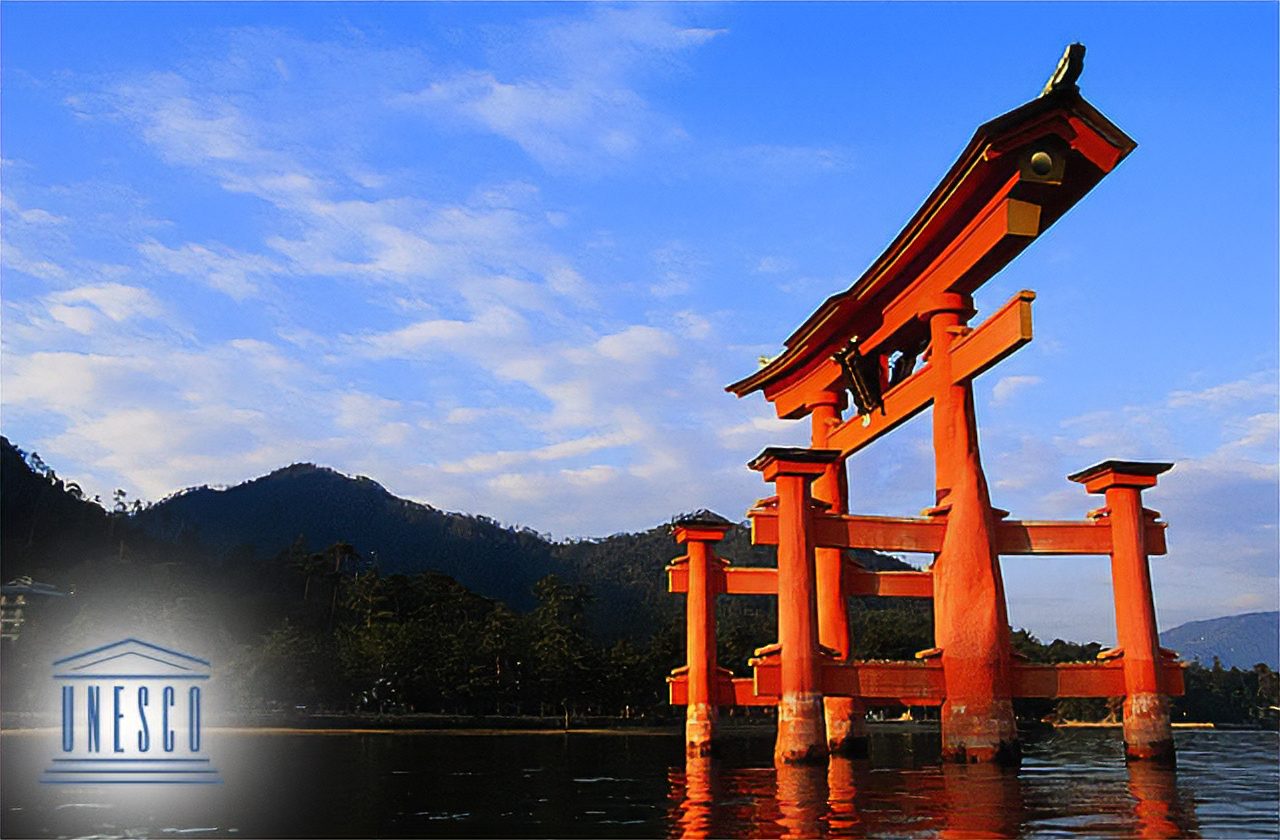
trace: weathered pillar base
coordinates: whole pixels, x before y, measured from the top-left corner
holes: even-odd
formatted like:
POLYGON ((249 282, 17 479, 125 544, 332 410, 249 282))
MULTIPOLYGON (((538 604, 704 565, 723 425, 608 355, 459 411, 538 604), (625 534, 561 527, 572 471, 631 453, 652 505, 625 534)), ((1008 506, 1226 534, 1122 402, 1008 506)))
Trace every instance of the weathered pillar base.
POLYGON ((688 703, 686 710, 685 737, 685 748, 686 756, 695 758, 708 756, 712 754, 715 723, 717 711, 714 705, 707 703, 688 703))
POLYGON ((1140 760, 1170 765, 1177 763, 1170 719, 1171 704, 1168 696, 1152 693, 1141 693, 1125 698, 1123 712, 1123 727, 1126 761, 1140 760))
POLYGON ((822 762, 828 754, 822 695, 817 693, 783 694, 777 706, 778 722, 777 739, 774 752, 775 764, 805 764, 822 762))
POLYGON ((948 698, 941 708, 942 760, 963 763, 995 763, 1007 766, 1017 766, 1021 760, 1021 749, 1011 700, 984 700, 976 702, 948 698))
POLYGON ((824 697, 824 706, 827 743, 829 754, 847 757, 866 757, 868 753, 868 733, 862 704, 850 697, 824 697))

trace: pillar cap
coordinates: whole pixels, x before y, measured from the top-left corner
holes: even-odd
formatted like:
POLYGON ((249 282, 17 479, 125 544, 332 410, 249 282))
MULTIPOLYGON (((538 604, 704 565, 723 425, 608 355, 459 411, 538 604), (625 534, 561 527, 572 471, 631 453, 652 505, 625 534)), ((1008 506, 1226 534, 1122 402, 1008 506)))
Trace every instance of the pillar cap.
POLYGON ((711 528, 722 527, 726 530, 732 527, 734 523, 730 520, 710 510, 704 509, 680 515, 673 520, 674 527, 698 527, 711 528))
POLYGON ((924 301, 917 313, 917 318, 922 321, 927 321, 935 314, 947 312, 954 312, 959 314, 963 320, 967 320, 976 314, 971 295, 952 292, 945 292, 934 296, 924 301))
POLYGON ((704 509, 677 517, 672 524, 672 531, 677 543, 683 543, 691 540, 720 541, 735 524, 729 520, 712 511, 704 509))
POLYGON ((1173 468, 1173 463, 1165 462, 1145 462, 1116 460, 1112 459, 1097 464, 1068 476, 1068 480, 1084 484, 1088 493, 1100 493, 1111 487, 1124 487, 1143 488, 1155 486, 1157 482, 1157 476, 1173 468))
POLYGON ((843 453, 839 450, 795 447, 768 447, 747 464, 750 469, 764 473, 765 481, 772 481, 777 475, 790 475, 816 477, 823 474, 829 466, 839 461, 843 453))

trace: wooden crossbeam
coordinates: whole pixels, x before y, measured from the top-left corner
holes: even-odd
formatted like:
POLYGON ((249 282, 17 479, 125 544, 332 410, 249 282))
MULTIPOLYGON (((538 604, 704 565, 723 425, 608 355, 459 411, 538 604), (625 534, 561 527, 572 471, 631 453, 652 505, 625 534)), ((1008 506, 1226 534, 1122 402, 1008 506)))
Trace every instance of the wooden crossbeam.
MULTIPOLYGON (((945 518, 905 518, 814 513, 812 518, 815 547, 852 548, 937 554, 941 551, 946 525, 945 518)), ((1001 555, 1110 555, 1112 548, 1111 528, 1107 519, 1067 521, 1036 521, 1000 520, 995 525, 996 550, 1001 555)), ((750 512, 753 545, 776 545, 778 538, 776 509, 758 508, 750 512)), ((1148 520, 1146 525, 1145 546, 1149 555, 1166 554, 1165 523, 1148 520)))
MULTIPOLYGON (((715 682, 715 702, 717 706, 771 706, 777 703, 776 696, 755 694, 754 680, 750 678, 736 678, 719 674, 715 682)), ((668 676, 669 694, 669 704, 674 705, 686 705, 688 701, 688 690, 687 677, 682 674, 668 676)))
MULTIPOLYGON (((970 333, 957 341, 952 349, 953 383, 959 384, 982 373, 1027 343, 1032 339, 1031 303, 1035 298, 1035 293, 1025 290, 1020 292, 970 333)), ((933 368, 926 365, 889 390, 883 397, 883 410, 852 417, 832 430, 826 448, 838 449, 847 457, 913 417, 930 405, 937 390, 933 368)))
MULTIPOLYGON (((932 597, 933 587, 931 574, 927 572, 877 572, 861 569, 850 562, 846 567, 843 585, 844 593, 849 596, 916 597, 932 597)), ((712 590, 716 594, 745 595, 771 595, 777 593, 777 570, 769 567, 725 567, 711 571, 712 590)), ((682 564, 667 567, 669 592, 679 593, 688 592, 688 567, 682 564)))
MULTIPOLYGON (((821 674, 823 694, 914 706, 937 706, 945 699, 945 684, 941 660, 824 662, 821 674)), ((1123 659, 1118 658, 1100 662, 1045 664, 1016 661, 1012 664, 1013 697, 1049 699, 1123 696, 1125 692, 1123 659)), ((780 661, 778 656, 767 656, 755 662, 753 678, 738 678, 722 668, 715 681, 715 703, 720 706, 773 706, 780 693, 780 661)), ((1167 659, 1161 663, 1162 691, 1172 697, 1185 694, 1184 664, 1167 659)), ((679 669, 668 678, 670 704, 685 705, 688 697, 686 669, 679 669)))
POLYGON ((856 568, 850 562, 846 567, 842 582, 842 589, 844 594, 851 597, 864 596, 933 598, 933 575, 926 571, 876 572, 856 568))
MULTIPOLYGON (((939 705, 945 698, 945 684, 941 660, 918 662, 825 662, 822 667, 822 693, 828 696, 843 696, 913 705, 939 705)), ((1123 660, 1105 662, 1048 664, 1017 662, 1012 665, 1014 697, 1052 699, 1074 697, 1111 697, 1125 695, 1123 660)), ((768 657, 755 664, 755 694, 776 697, 780 690, 780 667, 778 657, 768 657)), ((1185 694, 1182 663, 1167 661, 1162 664, 1162 689, 1172 697, 1185 694)))

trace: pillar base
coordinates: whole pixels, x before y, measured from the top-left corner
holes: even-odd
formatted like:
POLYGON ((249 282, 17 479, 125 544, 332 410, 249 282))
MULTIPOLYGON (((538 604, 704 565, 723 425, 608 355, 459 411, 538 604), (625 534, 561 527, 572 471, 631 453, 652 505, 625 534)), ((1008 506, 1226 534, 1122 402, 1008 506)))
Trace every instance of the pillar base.
POLYGON ((805 764, 822 762, 828 754, 824 715, 823 697, 816 693, 783 694, 778 705, 778 731, 774 754, 775 764, 805 764))
POLYGON ((850 697, 824 697, 824 706, 827 743, 829 754, 854 758, 866 757, 868 753, 868 733, 862 705, 850 697))
POLYGON ((941 712, 942 745, 941 750, 943 760, 961 763, 994 763, 1006 766, 1018 766, 1021 760, 1021 749, 1011 700, 983 700, 966 702, 958 699, 949 699, 944 702, 941 712))
POLYGON ((1123 727, 1126 761, 1138 760, 1170 765, 1177 763, 1170 720, 1170 700, 1167 696, 1151 693, 1141 693, 1125 698, 1123 713, 1123 727))
POLYGON ((686 710, 685 737, 685 756, 695 758, 708 756, 712 754, 716 714, 716 709, 713 705, 705 703, 690 703, 686 710))

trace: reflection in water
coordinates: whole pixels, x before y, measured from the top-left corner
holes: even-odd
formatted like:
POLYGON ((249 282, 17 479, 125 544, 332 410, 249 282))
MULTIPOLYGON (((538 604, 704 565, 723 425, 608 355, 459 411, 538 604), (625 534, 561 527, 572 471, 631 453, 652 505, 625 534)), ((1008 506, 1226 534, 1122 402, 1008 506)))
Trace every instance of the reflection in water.
POLYGON ((783 838, 810 838, 823 834, 822 825, 827 812, 827 769, 819 765, 778 765, 776 769, 776 798, 778 810, 777 822, 781 829, 779 836, 783 838))
POLYGON ((744 767, 732 761, 691 758, 669 772, 671 811, 668 834, 673 837, 767 836, 784 838, 898 836, 935 836, 947 838, 1020 837, 1045 832, 1062 835, 1161 838, 1199 836, 1194 800, 1187 790, 1180 789, 1174 769, 1146 763, 1116 764, 1117 755, 1073 756, 1070 766, 1056 766, 1036 757, 1019 770, 987 764, 920 763, 907 753, 882 762, 834 757, 824 766, 744 767), (1067 801, 1075 802, 1075 809, 1062 807, 1067 801))
POLYGON ((955 838, 1017 837, 1022 823, 1024 810, 1021 784, 1017 770, 993 764, 947 764, 941 766, 945 807, 945 827, 940 833, 940 837, 955 838))
POLYGON ((859 784, 858 776, 868 773, 867 761, 863 760, 856 761, 841 757, 832 757, 827 770, 827 778, 829 815, 828 822, 831 834, 841 836, 847 836, 859 833, 862 820, 858 806, 859 784))
POLYGON ((1173 768, 1158 765, 1154 763, 1137 761, 1128 764, 1129 792, 1135 801, 1134 808, 1135 823, 1133 832, 1135 836, 1145 838, 1164 838, 1194 836, 1198 833, 1195 825, 1194 806, 1183 802, 1177 787, 1177 775, 1173 768))
POLYGON ((711 822, 713 811, 712 775, 713 771, 712 758, 705 757, 687 757, 683 776, 673 771, 669 776, 673 784, 673 796, 675 786, 683 786, 671 826, 671 837, 704 838, 712 836, 711 822))

